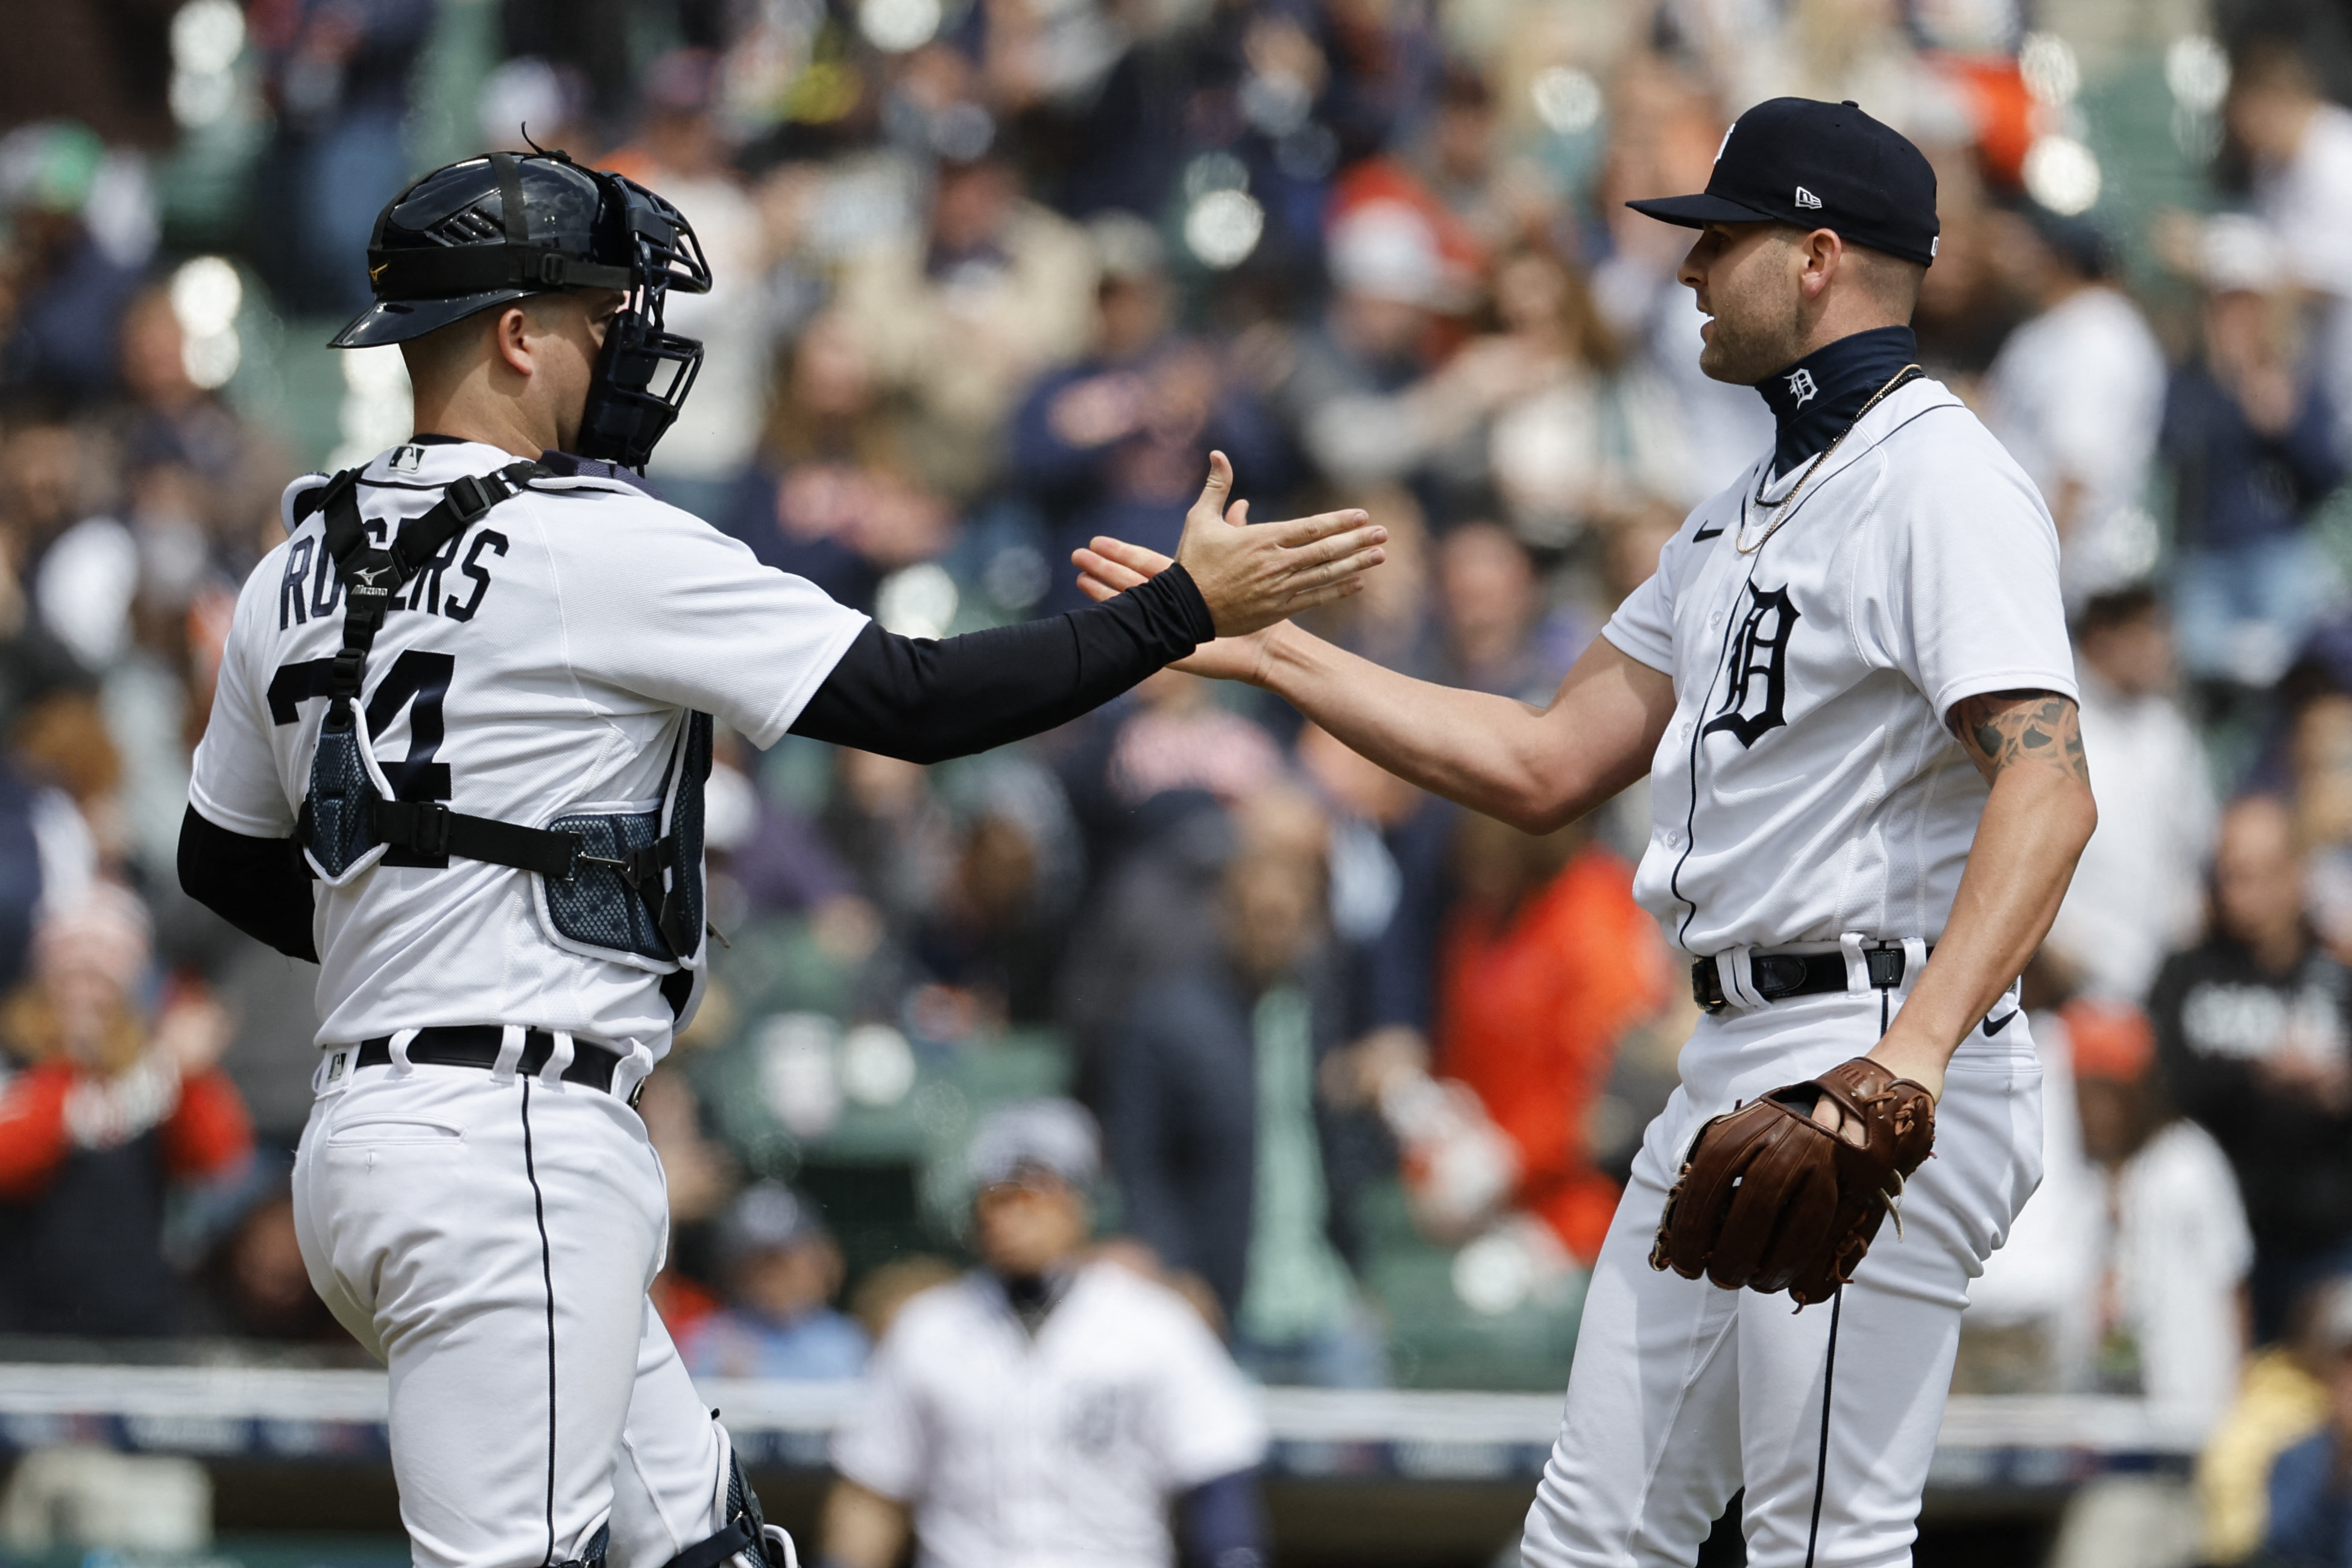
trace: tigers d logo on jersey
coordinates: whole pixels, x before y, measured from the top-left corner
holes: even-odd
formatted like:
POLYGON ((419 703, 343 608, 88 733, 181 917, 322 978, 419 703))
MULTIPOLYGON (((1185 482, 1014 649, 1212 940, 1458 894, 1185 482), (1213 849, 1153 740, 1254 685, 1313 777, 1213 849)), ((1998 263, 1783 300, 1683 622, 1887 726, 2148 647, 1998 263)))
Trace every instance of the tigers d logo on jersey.
POLYGON ((1785 587, 1764 591, 1751 580, 1746 584, 1750 605, 1727 653, 1730 684, 1719 713, 1704 727, 1702 736, 1727 731, 1749 748, 1767 731, 1785 726, 1786 653, 1789 639, 1801 614, 1792 605, 1785 587))

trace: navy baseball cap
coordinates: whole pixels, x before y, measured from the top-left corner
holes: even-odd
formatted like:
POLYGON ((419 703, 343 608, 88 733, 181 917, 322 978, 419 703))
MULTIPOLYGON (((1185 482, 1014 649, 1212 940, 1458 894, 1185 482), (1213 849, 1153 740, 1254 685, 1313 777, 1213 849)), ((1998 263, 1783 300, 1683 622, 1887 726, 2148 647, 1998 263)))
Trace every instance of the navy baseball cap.
POLYGON ((1934 171, 1919 150, 1897 131, 1867 115, 1853 102, 1832 103, 1784 96, 1755 106, 1740 116, 1726 133, 1704 193, 1633 201, 1629 207, 1663 221, 1696 229, 1716 222, 1779 221, 1807 229, 1829 227, 1849 244, 1879 250, 1924 265, 1933 263, 1938 233, 1934 171))

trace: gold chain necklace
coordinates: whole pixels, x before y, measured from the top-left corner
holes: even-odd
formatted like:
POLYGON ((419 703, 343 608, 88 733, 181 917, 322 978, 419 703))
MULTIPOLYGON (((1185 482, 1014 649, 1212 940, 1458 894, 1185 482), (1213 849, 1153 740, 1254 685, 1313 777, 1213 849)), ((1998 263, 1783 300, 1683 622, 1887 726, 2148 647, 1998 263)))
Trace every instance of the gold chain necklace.
POLYGON ((1763 534, 1751 545, 1746 541, 1750 499, 1743 495, 1739 525, 1735 536, 1735 547, 1739 554, 1752 554, 1759 551, 1792 513, 1792 505, 1820 467, 1876 403, 1910 381, 1925 374, 1919 363, 1908 364, 1872 395, 1826 447, 1805 467, 1786 497, 1776 502, 1766 502, 1762 494, 1770 474, 1769 461, 1759 479, 1752 501, 1757 507, 1771 507, 1770 517, 1763 534))

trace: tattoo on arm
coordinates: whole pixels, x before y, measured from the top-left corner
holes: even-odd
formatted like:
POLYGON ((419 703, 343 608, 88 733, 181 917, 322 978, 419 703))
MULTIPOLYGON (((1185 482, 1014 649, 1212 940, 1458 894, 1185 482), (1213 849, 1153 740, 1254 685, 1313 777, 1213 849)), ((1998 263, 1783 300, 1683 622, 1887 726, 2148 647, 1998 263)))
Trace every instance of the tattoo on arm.
POLYGON ((1948 720, 1972 761, 1989 781, 2021 761, 2054 766, 2087 785, 2089 780, 2075 702, 2053 693, 2038 691, 2000 691, 1964 699, 1952 709, 1948 720))

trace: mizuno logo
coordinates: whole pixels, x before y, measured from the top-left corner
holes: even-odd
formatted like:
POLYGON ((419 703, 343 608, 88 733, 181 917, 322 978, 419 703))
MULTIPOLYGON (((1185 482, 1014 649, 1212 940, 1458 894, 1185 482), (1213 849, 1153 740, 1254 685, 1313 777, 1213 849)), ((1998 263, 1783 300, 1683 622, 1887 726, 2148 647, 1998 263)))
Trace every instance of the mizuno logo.
POLYGON ((390 569, 383 567, 354 568, 352 574, 364 584, 371 587, 374 586, 377 578, 390 569))
POLYGON ((1821 209, 1824 205, 1821 199, 1801 184, 1795 189, 1794 197, 1795 205, 1803 209, 1821 209))
POLYGON ((1699 542, 1721 536, 1726 530, 1725 525, 1718 524, 1710 528, 1703 528, 1696 531, 1692 537, 1693 542, 1699 542))
POLYGON ((382 275, 389 267, 389 262, 368 267, 368 274, 372 284, 380 280, 382 275))
POLYGON ((1809 370, 1801 368, 1790 372, 1787 377, 1788 390, 1794 397, 1797 407, 1801 406, 1817 394, 1817 385, 1809 370))

